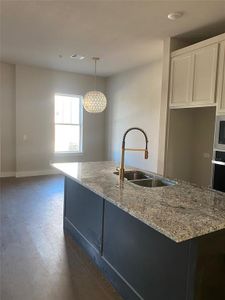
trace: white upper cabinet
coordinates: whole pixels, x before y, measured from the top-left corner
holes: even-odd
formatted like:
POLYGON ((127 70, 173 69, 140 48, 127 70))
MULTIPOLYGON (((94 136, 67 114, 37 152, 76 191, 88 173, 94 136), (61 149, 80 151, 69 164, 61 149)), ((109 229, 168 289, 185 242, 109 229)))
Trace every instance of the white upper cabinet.
POLYGON ((175 54, 171 59, 170 86, 170 107, 180 108, 181 107, 196 107, 215 105, 216 101, 216 86, 217 68, 218 48, 218 44, 214 43, 200 48, 200 49, 193 50, 180 54, 175 54))
POLYGON ((224 41, 220 43, 219 58, 219 64, 218 77, 217 96, 217 102, 218 104, 217 109, 217 113, 220 114, 225 114, 225 41, 224 41))
POLYGON ((208 105, 216 102, 215 94, 216 84, 217 66, 218 48, 218 44, 212 44, 214 45, 207 46, 193 52, 193 57, 194 61, 193 66, 194 70, 193 71, 193 77, 192 82, 193 86, 192 93, 192 104, 196 104, 199 105, 204 104, 208 105))
POLYGON ((171 62, 171 66, 170 87, 170 101, 171 105, 177 106, 180 105, 187 105, 189 101, 190 97, 191 70, 192 57, 191 54, 184 54, 173 58, 171 62))

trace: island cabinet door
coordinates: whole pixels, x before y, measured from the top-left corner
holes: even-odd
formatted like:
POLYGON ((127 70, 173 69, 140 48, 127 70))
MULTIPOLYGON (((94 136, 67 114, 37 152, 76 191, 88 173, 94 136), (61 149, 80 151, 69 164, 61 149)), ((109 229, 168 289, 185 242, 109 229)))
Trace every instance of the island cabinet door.
POLYGON ((103 249, 103 254, 104 258, 132 288, 137 296, 131 299, 160 300, 193 300, 193 283, 190 279, 192 273, 191 269, 194 265, 190 261, 190 246, 189 242, 178 244, 167 238, 143 223, 106 201, 105 207, 103 249))
POLYGON ((77 232, 75 233, 81 235, 81 239, 83 237, 100 252, 101 248, 102 234, 103 205, 103 199, 94 193, 72 180, 66 177, 65 182, 65 190, 64 217, 67 223, 69 222, 77 232))

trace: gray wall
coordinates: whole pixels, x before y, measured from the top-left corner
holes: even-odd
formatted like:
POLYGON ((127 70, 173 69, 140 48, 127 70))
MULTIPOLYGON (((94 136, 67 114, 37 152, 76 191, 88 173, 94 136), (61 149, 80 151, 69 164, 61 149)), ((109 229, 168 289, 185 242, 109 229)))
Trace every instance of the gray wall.
POLYGON ((16 166, 16 154, 15 131, 15 67, 16 66, 4 63, 0 63, 0 118, 1 122, 0 126, 1 130, 1 156, 0 163, 1 161, 1 166, 0 170, 4 176, 9 176, 14 175, 15 170, 16 166))
POLYGON ((216 107, 204 107, 206 108, 180 109, 171 110, 170 115, 168 153, 167 158, 166 175, 173 178, 177 178, 203 186, 210 186, 212 175, 212 167, 211 160, 213 156, 213 143, 215 123, 216 107))
MULTIPOLYGON (((4 71, 3 99, 4 106, 1 105, 1 110, 8 123, 2 129, 2 171, 7 172, 16 172, 18 176, 47 173, 51 171, 49 164, 52 161, 95 161, 104 159, 105 137, 105 117, 104 113, 94 115, 84 112, 84 133, 83 148, 84 154, 81 156, 73 155, 54 155, 54 94, 59 93, 83 95, 93 87, 93 77, 66 72, 57 71, 29 66, 4 64, 0 69, 4 71), (27 140, 22 139, 25 134, 27 136, 27 140)), ((105 80, 99 77, 97 83, 100 90, 104 91, 105 85, 105 80)))
MULTIPOLYGON (((144 154, 139 152, 128 152, 125 159, 126 164, 155 172, 157 171, 158 148, 159 136, 159 122, 160 114, 161 92, 162 70, 162 61, 156 61, 152 63, 111 77, 107 79, 107 89, 108 103, 106 119, 107 120, 106 127, 106 154, 108 159, 114 160, 119 164, 121 148, 122 136, 126 129, 135 126, 140 127, 146 131, 149 139, 149 159, 144 161, 144 154)), ((127 137, 127 146, 132 147, 144 147, 144 138, 140 133, 130 132, 127 137)))

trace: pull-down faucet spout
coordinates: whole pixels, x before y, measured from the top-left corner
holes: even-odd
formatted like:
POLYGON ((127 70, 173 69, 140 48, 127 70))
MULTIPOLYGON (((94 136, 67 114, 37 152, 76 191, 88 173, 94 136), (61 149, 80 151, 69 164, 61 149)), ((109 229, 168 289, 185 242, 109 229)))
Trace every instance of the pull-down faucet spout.
POLYGON ((141 128, 135 127, 131 127, 133 128, 130 128, 124 133, 122 142, 121 155, 121 159, 119 172, 120 176, 120 180, 124 181, 124 174, 125 170, 124 167, 125 151, 142 151, 145 153, 144 158, 147 159, 148 159, 148 139, 146 133, 141 128), (142 149, 138 148, 125 148, 125 143, 126 137, 128 133, 129 132, 133 130, 137 130, 143 133, 143 134, 145 138, 145 148, 142 149))

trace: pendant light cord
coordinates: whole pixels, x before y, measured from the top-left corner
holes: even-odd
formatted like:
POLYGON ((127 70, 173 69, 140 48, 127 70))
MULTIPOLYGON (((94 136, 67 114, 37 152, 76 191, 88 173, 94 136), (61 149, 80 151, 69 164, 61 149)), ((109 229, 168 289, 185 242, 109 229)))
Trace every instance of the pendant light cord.
POLYGON ((95 58, 95 91, 96 89, 97 83, 97 79, 96 76, 97 78, 96 73, 96 68, 97 60, 95 58))
POLYGON ((93 57, 92 59, 94 60, 95 64, 94 72, 95 78, 95 90, 97 90, 97 62, 99 59, 99 57, 93 57))

